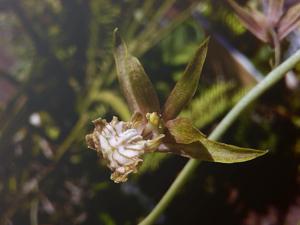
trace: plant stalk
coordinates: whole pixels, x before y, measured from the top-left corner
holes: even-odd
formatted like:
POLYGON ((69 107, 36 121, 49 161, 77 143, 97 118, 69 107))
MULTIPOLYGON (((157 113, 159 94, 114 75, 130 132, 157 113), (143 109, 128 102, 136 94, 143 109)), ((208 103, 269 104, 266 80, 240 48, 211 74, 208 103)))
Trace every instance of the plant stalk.
MULTIPOLYGON (((209 136, 209 139, 214 140, 219 139, 245 109, 259 97, 269 89, 282 78, 290 70, 300 61, 300 49, 292 55, 281 64, 273 70, 260 82, 249 91, 229 112, 218 125, 209 136)), ((202 161, 191 159, 185 166, 175 180, 161 199, 158 203, 143 221, 140 222, 139 225, 150 225, 154 223, 164 211, 174 198, 176 194, 180 192, 189 179, 191 175, 202 161)))

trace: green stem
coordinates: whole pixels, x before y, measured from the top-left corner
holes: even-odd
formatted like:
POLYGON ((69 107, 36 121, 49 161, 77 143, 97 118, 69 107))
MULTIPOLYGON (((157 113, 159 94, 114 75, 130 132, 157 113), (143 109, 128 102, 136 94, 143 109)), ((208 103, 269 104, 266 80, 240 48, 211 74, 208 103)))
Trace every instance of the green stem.
MULTIPOLYGON (((231 110, 223 119, 213 131, 210 135, 208 139, 215 140, 219 139, 230 126, 238 117, 243 111, 248 106, 277 82, 290 70, 300 61, 300 50, 299 50, 291 56, 280 65, 272 71, 259 83, 246 94, 231 110)), ((141 225, 150 225, 154 223, 172 201, 176 195, 183 187, 187 182, 190 176, 201 162, 200 160, 191 159, 186 165, 177 177, 168 190, 159 202, 155 207, 145 219, 138 224, 141 225)))
POLYGON ((81 132, 88 119, 88 116, 85 114, 83 114, 79 119, 73 128, 71 132, 59 147, 56 152, 55 156, 54 157, 54 161, 58 162, 69 148, 69 147, 72 143, 78 136, 78 133, 81 132))
POLYGON ((274 52, 275 55, 273 64, 272 66, 273 68, 278 66, 280 62, 281 58, 281 50, 280 41, 277 34, 274 30, 275 29, 270 29, 270 33, 273 40, 274 52))
POLYGON ((30 212, 30 224, 32 225, 36 225, 40 224, 38 222, 38 214, 39 204, 39 200, 40 199, 36 198, 31 201, 30 212))

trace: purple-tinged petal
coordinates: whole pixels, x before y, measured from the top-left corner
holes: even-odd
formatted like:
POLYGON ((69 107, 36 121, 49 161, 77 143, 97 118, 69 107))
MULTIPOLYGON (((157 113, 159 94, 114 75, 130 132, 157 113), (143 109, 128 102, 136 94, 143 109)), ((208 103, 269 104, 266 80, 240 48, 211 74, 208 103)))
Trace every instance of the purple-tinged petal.
POLYGON ((291 7, 283 17, 281 21, 280 22, 278 30, 279 39, 281 40, 285 38, 288 34, 298 27, 300 26, 300 3, 298 3, 291 7))
POLYGON ((241 21, 248 30, 252 33, 259 39, 264 42, 270 42, 271 40, 268 33, 269 33, 269 26, 267 22, 267 18, 261 13, 259 11, 253 10, 248 10, 242 7, 232 0, 228 0, 229 3, 234 10, 241 21))

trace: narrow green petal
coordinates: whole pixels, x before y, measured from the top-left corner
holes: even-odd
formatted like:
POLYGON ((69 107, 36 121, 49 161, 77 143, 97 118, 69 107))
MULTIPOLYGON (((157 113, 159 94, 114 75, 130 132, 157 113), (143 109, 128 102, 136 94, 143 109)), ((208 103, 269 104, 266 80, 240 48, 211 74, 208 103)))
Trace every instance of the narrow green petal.
POLYGON ((214 141, 207 139, 205 135, 203 134, 193 126, 190 120, 182 118, 177 119, 168 121, 166 125, 171 135, 175 142, 166 143, 166 146, 172 150, 176 153, 187 157, 194 158, 206 161, 225 163, 231 163, 242 162, 250 160, 256 158, 265 154, 269 151, 265 150, 259 150, 247 148, 243 148, 214 141))
POLYGON ((139 112, 143 114, 160 111, 158 98, 154 88, 149 78, 145 72, 143 67, 137 58, 133 57, 128 53, 126 45, 118 33, 116 28, 114 34, 114 56, 117 69, 118 79, 120 83, 123 92, 125 96, 130 108, 132 112, 139 112))
POLYGON ((196 52, 193 58, 187 66, 183 75, 177 83, 173 89, 166 102, 164 106, 163 115, 164 120, 167 121, 175 118, 186 105, 190 101, 194 95, 197 89, 202 69, 205 59, 207 52, 208 43, 209 39, 206 39, 200 46, 196 52))

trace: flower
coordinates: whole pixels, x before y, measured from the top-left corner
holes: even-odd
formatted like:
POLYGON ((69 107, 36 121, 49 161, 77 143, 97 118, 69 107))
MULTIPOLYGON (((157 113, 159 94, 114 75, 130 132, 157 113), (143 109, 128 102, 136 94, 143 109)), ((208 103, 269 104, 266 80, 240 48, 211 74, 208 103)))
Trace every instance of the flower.
POLYGON ((286 8, 287 5, 284 0, 262 0, 260 5, 263 9, 263 13, 259 9, 253 8, 246 8, 242 7, 233 0, 227 0, 241 21, 247 29, 259 39, 264 42, 270 44, 274 47, 275 58, 274 61, 271 61, 271 65, 274 67, 278 66, 281 60, 281 41, 292 32, 300 25, 300 16, 299 12, 300 8, 300 3, 296 3, 292 6, 287 9, 286 8))
POLYGON ((136 173, 143 160, 144 154, 157 152, 174 153, 183 156, 207 161, 227 163, 241 162, 253 159, 266 153, 266 151, 252 149, 242 148, 213 141, 207 139, 205 135, 195 128, 190 120, 178 117, 179 113, 191 99, 196 91, 207 50, 208 39, 202 43, 191 61, 188 65, 182 77, 177 83, 166 101, 161 111, 158 98, 153 86, 138 59, 130 55, 124 42, 115 29, 114 36, 114 54, 117 70, 118 78, 125 97, 133 114, 131 120, 126 122, 119 121, 117 117, 113 117, 112 121, 108 123, 105 119, 100 118, 93 121, 95 126, 94 131, 90 134, 86 135, 86 140, 88 147, 97 151, 112 172, 111 179, 117 183, 127 181, 127 176, 131 173, 136 173))
POLYGON ((138 166, 144 161, 140 158, 146 153, 153 152, 159 146, 164 135, 155 135, 149 136, 147 130, 150 126, 152 130, 157 129, 159 117, 156 118, 157 113, 150 113, 148 119, 147 126, 143 126, 142 121, 138 121, 137 118, 127 122, 119 121, 117 117, 113 117, 112 121, 109 123, 104 119, 99 118, 93 122, 95 126, 94 132, 86 136, 86 140, 89 148, 96 150, 106 162, 107 165, 113 172, 110 178, 117 183, 127 181, 128 174, 137 172, 138 166))
POLYGON ((250 8, 246 8, 242 7, 233 0, 227 0, 247 29, 254 34, 257 38, 266 43, 271 43, 275 45, 274 38, 280 41, 284 38, 299 26, 300 22, 300 16, 299 12, 300 8, 300 3, 296 1, 291 7, 287 8, 288 4, 283 0, 262 0, 260 5, 263 9, 263 13, 258 9, 250 8))

